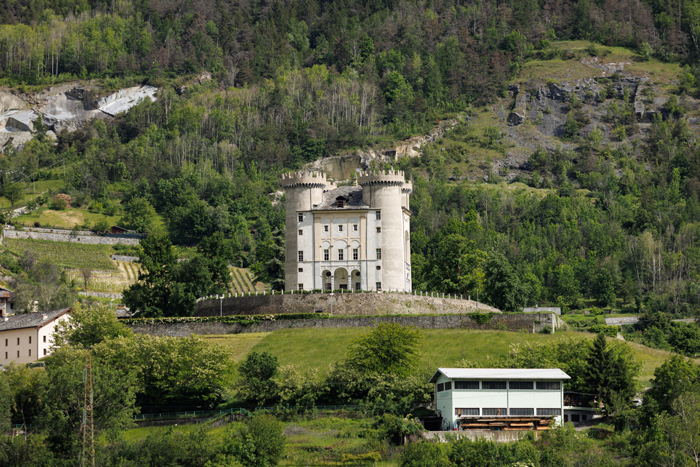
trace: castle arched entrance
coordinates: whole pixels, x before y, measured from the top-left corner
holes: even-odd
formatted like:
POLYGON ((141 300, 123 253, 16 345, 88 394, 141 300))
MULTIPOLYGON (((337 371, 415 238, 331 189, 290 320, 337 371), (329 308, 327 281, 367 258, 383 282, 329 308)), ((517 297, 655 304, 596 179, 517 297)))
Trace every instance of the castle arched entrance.
POLYGON ((361 291, 362 289, 362 280, 360 271, 356 269, 355 269, 351 271, 350 277, 350 281, 349 281, 351 288, 355 291, 361 291))
POLYGON ((334 289, 343 289, 348 290, 349 286, 349 275, 347 270, 343 268, 337 268, 334 273, 334 289))

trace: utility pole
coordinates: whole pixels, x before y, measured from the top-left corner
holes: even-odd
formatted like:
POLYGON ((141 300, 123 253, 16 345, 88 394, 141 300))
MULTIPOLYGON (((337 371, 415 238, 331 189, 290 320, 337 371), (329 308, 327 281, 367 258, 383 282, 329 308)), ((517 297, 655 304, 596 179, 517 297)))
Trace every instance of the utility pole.
POLYGON ((83 374, 84 390, 84 404, 81 428, 83 432, 83 453, 81 466, 85 467, 88 456, 90 457, 90 467, 95 467, 94 431, 94 408, 93 404, 94 400, 91 358, 91 350, 87 349, 86 362, 83 374), (90 432, 88 440, 88 429, 90 432))

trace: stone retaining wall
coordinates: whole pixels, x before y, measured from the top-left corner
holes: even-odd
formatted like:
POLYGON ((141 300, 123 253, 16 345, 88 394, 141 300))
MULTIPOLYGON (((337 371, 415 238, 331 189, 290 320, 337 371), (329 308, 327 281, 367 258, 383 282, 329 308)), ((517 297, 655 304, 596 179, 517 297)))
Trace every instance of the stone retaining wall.
POLYGON ((450 315, 424 316, 388 316, 322 319, 265 321, 254 325, 246 326, 239 324, 209 323, 167 323, 130 325, 131 329, 136 333, 160 336, 181 337, 186 337, 192 334, 203 335, 212 335, 238 333, 263 332, 272 332, 283 329, 319 328, 373 327, 380 323, 396 323, 406 326, 414 326, 425 329, 462 329, 519 331, 532 333, 544 330, 545 326, 550 326, 554 332, 563 324, 554 313, 539 314, 493 314, 489 323, 485 324, 479 324, 470 316, 450 315))
POLYGON ((55 241, 71 242, 87 244, 107 244, 112 245, 116 244, 135 245, 139 244, 140 240, 136 239, 118 238, 112 237, 108 238, 106 237, 79 235, 48 233, 11 230, 4 231, 5 238, 16 239, 33 239, 55 241))
POLYGON ((117 299, 118 298, 122 298, 122 294, 120 293, 106 293, 98 292, 84 291, 80 291, 79 290, 78 295, 85 296, 90 296, 104 298, 113 298, 117 299))
POLYGON ((134 256, 116 255, 111 255, 110 258, 115 261, 130 262, 137 262, 139 261, 139 257, 134 256))
POLYGON ((635 324, 639 322, 639 317, 615 317, 613 318, 605 318, 606 325, 620 325, 635 324))
POLYGON ((447 442, 447 438, 458 438, 465 437, 475 441, 482 439, 497 442, 512 442, 517 441, 526 437, 528 433, 532 433, 536 438, 541 435, 542 431, 534 431, 530 430, 514 431, 478 430, 464 430, 460 431, 430 431, 421 433, 421 436, 428 440, 434 440, 440 442, 447 442))
MULTIPOLYGON (((28 227, 24 226, 21 231, 33 232, 62 234, 69 235, 74 232, 72 230, 62 229, 55 229, 35 227, 28 227)), ((88 231, 80 230, 75 232, 77 235, 86 236, 96 236, 97 234, 92 231, 88 231)), ((9 225, 5 225, 5 230, 16 230, 15 226, 9 225)))
POLYGON ((334 316, 359 316, 397 314, 405 315, 414 314, 418 315, 433 314, 460 314, 477 312, 500 313, 498 309, 470 300, 443 298, 395 293, 375 293, 352 293, 334 294, 331 313, 331 298, 329 293, 299 294, 254 295, 224 298, 222 305, 218 299, 200 301, 196 306, 195 316, 244 315, 259 315, 295 313, 310 313, 319 312, 328 313, 334 316))

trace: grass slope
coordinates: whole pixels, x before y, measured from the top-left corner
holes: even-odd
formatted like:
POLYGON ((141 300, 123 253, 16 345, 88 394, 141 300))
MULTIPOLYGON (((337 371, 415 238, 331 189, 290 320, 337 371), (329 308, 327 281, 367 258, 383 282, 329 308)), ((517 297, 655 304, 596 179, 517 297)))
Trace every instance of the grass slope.
MULTIPOLYGON (((234 358, 239 359, 249 351, 268 352, 278 357, 281 365, 296 364, 303 370, 318 368, 322 372, 328 372, 329 365, 344 358, 348 347, 353 340, 369 331, 367 328, 343 328, 339 329, 289 329, 268 333, 242 334, 219 336, 202 336, 216 343, 227 345, 233 350, 234 358)), ((440 367, 456 366, 463 359, 480 363, 485 363, 506 354, 512 344, 561 338, 565 336, 577 335, 592 339, 595 334, 571 332, 562 332, 551 335, 498 331, 482 331, 451 329, 439 329, 437 330, 423 330, 423 338, 420 344, 420 372, 429 373, 440 367)), ((643 366, 639 381, 644 385, 648 385, 653 376, 654 370, 670 356, 670 352, 653 349, 634 343, 629 342, 643 366)))
POLYGON ((53 210, 46 208, 40 208, 40 209, 18 217, 16 221, 27 226, 33 226, 37 221, 42 227, 53 228, 71 229, 76 226, 84 226, 87 221, 90 225, 94 225, 100 220, 105 218, 111 226, 117 224, 121 216, 106 216, 102 214, 91 212, 85 209, 69 209, 61 211, 53 210))
POLYGON ((5 244, 7 248, 17 253, 23 254, 27 251, 32 251, 35 255, 38 262, 47 262, 59 266, 78 269, 87 268, 94 270, 115 270, 116 266, 109 256, 112 251, 111 247, 106 245, 91 245, 68 242, 58 242, 45 240, 23 239, 6 239, 5 244))

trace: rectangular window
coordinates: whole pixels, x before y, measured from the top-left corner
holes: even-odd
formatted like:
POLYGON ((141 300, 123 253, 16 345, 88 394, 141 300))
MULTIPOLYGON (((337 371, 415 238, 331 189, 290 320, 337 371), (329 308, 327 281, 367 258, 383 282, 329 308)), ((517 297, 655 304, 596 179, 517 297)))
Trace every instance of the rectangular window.
POLYGON ((29 336, 29 344, 33 343, 32 342, 32 336, 29 336))
POLYGON ((514 390, 532 390, 534 387, 534 383, 531 381, 510 381, 509 384, 509 389, 514 390))
POLYGON ((358 260, 359 258, 359 250, 357 249, 353 249, 353 260, 358 260))
POLYGON ((325 285, 325 289, 327 290, 331 290, 331 285, 330 283, 326 283, 325 285))
POLYGON ((43 355, 46 356, 47 354, 47 349, 43 349, 43 355))
POLYGON ((343 225, 338 225, 338 231, 341 232, 343 231, 343 225))
POLYGON ((8 352, 5 352, 5 359, 8 359, 8 352))
POLYGON ((17 354, 17 358, 21 357, 20 356, 20 352, 18 349, 17 354))
POLYGON ((381 249, 379 248, 377 249, 376 250, 376 258, 377 260, 381 260, 381 249))
POLYGON ((8 346, 8 339, 5 339, 5 346, 8 346))
POLYGON ((338 259, 339 261, 343 261, 344 259, 344 251, 343 249, 339 249, 338 252, 338 259))
POLYGON ((304 285, 302 284, 298 284, 298 290, 303 291, 304 289, 304 285))
POLYGON ((301 229, 298 230, 298 235, 301 236, 303 235, 303 230, 301 229))
POLYGON ((298 261, 303 263, 304 259, 303 251, 298 251, 298 261))
POLYGON ((360 282, 356 282, 355 285, 355 289, 356 291, 360 291, 361 289, 361 284, 360 282))
POLYGON ((20 339, 18 336, 17 341, 17 345, 20 345, 20 339))
POLYGON ((437 386, 437 392, 441 392, 444 391, 444 383, 438 383, 437 386))
POLYGON ((446 392, 447 390, 451 390, 452 388, 452 383, 450 382, 446 382, 445 384, 445 388, 446 392))
POLYGON ((353 224, 353 231, 356 231, 354 232, 358 231, 358 226, 357 224, 353 224))
POLYGON ((381 233, 381 227, 377 227, 376 230, 377 233, 381 233))
POLYGON ((301 222, 303 221, 303 214, 298 214, 298 221, 301 222))
POLYGON ((532 408, 511 408, 510 411, 510 415, 513 416, 530 416, 534 415, 534 409, 532 408))
POLYGON ((561 414, 561 409, 557 408, 538 408, 537 411, 537 415, 540 416, 560 416, 561 414))
POLYGON ((329 227, 328 225, 324 225, 324 232, 329 232, 329 227))
POLYGON ((298 268, 298 272, 301 273, 303 272, 303 268, 298 268))
POLYGON ((376 282, 376 289, 377 291, 381 291, 381 282, 376 282))
POLYGON ((479 408, 456 408, 455 411, 455 415, 458 416, 478 416, 480 413, 479 408))
POLYGON ((46 343, 47 341, 47 336, 43 336, 43 342, 46 343))
POLYGON ((340 199, 338 199, 337 202, 337 207, 339 208, 343 208, 345 204, 344 200, 340 199))
POLYGON ((482 415, 487 416, 503 416, 507 415, 507 409, 505 408, 483 408, 482 411, 482 415))
POLYGON ((546 382, 538 381, 536 384, 536 388, 539 390, 560 390, 561 388, 561 383, 559 382, 546 382))
POLYGON ((376 215, 375 219, 377 220, 381 220, 381 215, 380 211, 376 211, 375 215, 376 215))
POLYGON ((472 390, 478 390, 479 388, 479 382, 477 381, 455 381, 455 389, 472 390))
POLYGON ((324 259, 325 261, 329 261, 330 257, 329 259, 330 254, 329 256, 329 251, 330 250, 326 249, 324 251, 324 259))
POLYGON ((31 358, 31 349, 29 349, 29 355, 31 358))
POLYGON ((482 389, 487 390, 502 390, 506 389, 506 382, 504 381, 482 381, 482 389))

